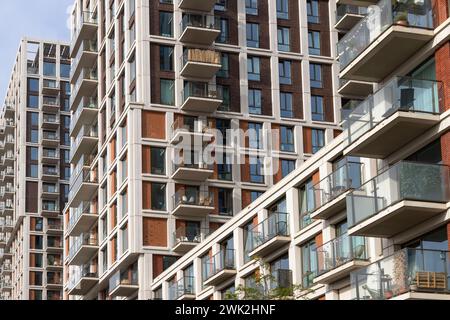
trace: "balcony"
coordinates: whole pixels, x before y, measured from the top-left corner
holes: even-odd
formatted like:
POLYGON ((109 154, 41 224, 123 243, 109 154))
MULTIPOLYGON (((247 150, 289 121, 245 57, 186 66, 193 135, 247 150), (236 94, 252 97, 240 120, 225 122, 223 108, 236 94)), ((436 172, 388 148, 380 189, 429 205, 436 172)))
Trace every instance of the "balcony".
POLYGON ((59 203, 56 201, 51 201, 43 200, 42 203, 42 210, 41 212, 42 216, 47 217, 58 217, 58 216, 60 213, 59 203))
POLYGON ((89 201, 92 197, 94 193, 98 190, 98 177, 95 171, 92 171, 88 168, 83 168, 76 178, 75 178, 73 183, 71 184, 71 188, 69 192, 69 201, 70 207, 75 208, 79 206, 82 201, 89 201))
POLYGON ((287 244, 291 241, 289 226, 289 215, 286 213, 272 213, 269 217, 260 223, 251 230, 249 236, 250 240, 246 249, 250 257, 261 257, 287 244))
POLYGON ((47 269, 55 269, 59 270, 63 268, 63 264, 61 256, 62 255, 56 254, 53 255, 49 254, 47 256, 47 269))
POLYGON ((44 113, 45 112, 58 112, 60 109, 60 96, 47 96, 43 97, 43 104, 42 104, 44 113))
POLYGON ((338 52, 341 69, 340 78, 374 82, 379 82, 391 74, 429 41, 434 37, 433 27, 432 4, 430 0, 408 2, 387 0, 381 0, 370 9, 369 13, 338 42, 338 52))
POLYGON ((346 201, 346 196, 350 190, 357 188, 362 184, 363 164, 358 162, 347 161, 347 162, 316 184, 312 186, 312 188, 307 194, 313 197, 312 201, 307 203, 311 206, 309 210, 312 219, 320 219, 325 220, 345 209, 346 201))
POLYGON ((76 110, 72 115, 71 128, 71 136, 75 138, 82 126, 91 124, 93 119, 95 119, 98 113, 98 105, 96 100, 92 98, 87 97, 83 97, 80 102, 76 110))
POLYGON ((213 78, 215 74, 219 71, 222 66, 221 63, 221 57, 220 53, 212 50, 192 49, 185 49, 181 61, 182 68, 181 73, 182 77, 187 77, 209 79, 213 78))
POLYGON ((41 137, 41 144, 45 147, 58 147, 60 143, 60 139, 58 133, 55 131, 43 131, 41 137))
POLYGON ((70 218, 68 225, 68 229, 67 236, 78 236, 83 233, 87 232, 98 219, 98 214, 93 212, 95 210, 91 210, 90 202, 81 202, 77 208, 72 208, 70 218))
POLYGON ((71 157, 71 163, 77 163, 81 156, 86 154, 90 154, 94 147, 98 146, 98 128, 95 126, 83 125, 78 133, 77 137, 74 140, 72 144, 71 157))
POLYGON ((60 90, 60 88, 59 83, 55 80, 44 79, 43 81, 42 92, 44 94, 54 95, 58 95, 60 90))
POLYGON ((169 286, 169 300, 195 300, 196 297, 195 292, 195 278, 192 276, 184 276, 183 278, 175 282, 169 286))
POLYGON ((427 299, 434 300, 446 300, 450 299, 449 272, 449 260, 450 256, 448 251, 441 251, 417 249, 405 248, 387 257, 351 274, 352 298, 356 300, 385 300, 389 299, 396 300, 414 300, 418 299, 423 300, 427 299))
POLYGON ((74 272, 70 278, 68 285, 68 295, 86 295, 97 283, 98 285, 99 278, 97 270, 97 266, 88 264, 80 266, 78 272, 74 272))
POLYGON ((58 116, 54 114, 44 114, 43 117, 42 127, 45 129, 58 129, 60 124, 60 120, 58 116))
POLYGON ((47 228, 47 232, 50 233, 57 234, 61 234, 63 230, 63 225, 61 220, 57 220, 53 221, 52 220, 48 220, 47 228))
POLYGON ((93 12, 83 11, 81 14, 79 24, 75 30, 73 31, 71 49, 71 58, 75 58, 84 39, 91 39, 95 37, 98 29, 98 24, 97 13, 93 12))
POLYGON ((82 40, 80 47, 76 56, 72 61, 71 70, 71 78, 76 78, 79 74, 83 68, 88 68, 95 64, 98 58, 98 45, 96 40, 82 40))
POLYGON ((202 267, 204 286, 214 286, 219 284, 235 276, 237 272, 236 273, 235 258, 235 250, 229 249, 223 250, 223 249, 213 256, 203 262, 203 267, 202 267))
POLYGON ((208 12, 212 10, 216 2, 216 0, 204 0, 200 1, 196 0, 178 0, 178 5, 180 9, 185 10, 206 11, 208 12))
POLYGON ((185 145, 202 145, 211 143, 214 137, 212 133, 208 132, 210 128, 206 126, 201 128, 197 128, 202 124, 199 122, 194 122, 193 124, 189 124, 185 123, 183 117, 177 117, 172 125, 172 137, 170 143, 176 145, 181 142, 185 145))
POLYGON ((190 14, 184 14, 182 19, 181 26, 182 33, 180 39, 181 42, 186 43, 206 45, 212 45, 213 43, 221 33, 220 28, 220 20, 212 15, 190 14))
POLYGON ((69 251, 68 264, 71 265, 81 265, 86 262, 90 260, 94 254, 98 252, 99 248, 97 236, 98 235, 94 234, 87 233, 81 235, 74 240, 74 242, 69 251))
POLYGON ((5 112, 5 116, 12 117, 13 117, 15 112, 15 108, 11 105, 9 104, 5 104, 4 108, 5 112))
POLYGON ((402 77, 396 77, 390 81, 382 88, 366 99, 353 110, 344 124, 344 143, 346 147, 343 151, 345 155, 373 158, 385 158, 411 141, 420 136, 439 122, 441 82, 402 77))
POLYGON ((447 210, 446 204, 450 199, 450 191, 449 170, 448 166, 407 162, 403 161, 394 165, 349 194, 347 198, 347 217, 349 225, 349 235, 356 235, 389 238, 447 210))
POLYGON ((53 236, 51 237, 47 237, 47 245, 46 250, 49 252, 58 252, 58 253, 63 251, 63 244, 60 237, 53 236))
POLYGON ((59 152, 55 149, 44 148, 42 154, 42 162, 45 164, 58 164, 60 161, 60 156, 59 152))
POLYGON ((74 84, 74 88, 71 97, 71 111, 74 112, 76 107, 78 106, 83 96, 84 97, 88 97, 93 96, 96 92, 98 84, 98 72, 96 68, 83 68, 80 72, 78 78, 74 78, 70 80, 77 80, 74 84))
POLYGON ((338 89, 338 93, 343 96, 346 97, 353 97, 364 98, 372 94, 373 92, 373 84, 369 82, 360 81, 354 80, 349 80, 341 79, 340 82, 340 88, 338 89))
POLYGON ((316 249, 316 262, 318 267, 318 271, 313 283, 329 284, 348 276, 353 271, 369 264, 367 241, 365 237, 353 237, 346 234, 324 244, 316 249))
POLYGON ((118 296, 123 297, 127 297, 134 294, 139 290, 139 286, 137 270, 127 270, 123 272, 118 271, 110 278, 109 283, 109 293, 110 297, 116 297, 118 296))
POLYGON ((368 12, 368 8, 364 6, 360 6, 348 4, 337 5, 336 16, 336 21, 335 28, 338 30, 347 31, 354 27, 368 12))
POLYGON ((212 113, 216 112, 218 108, 222 103, 222 98, 220 93, 215 85, 211 85, 207 83, 201 82, 186 82, 183 93, 183 103, 181 107, 181 111, 190 111, 208 113, 212 113))
POLYGON ((202 242, 206 237, 206 230, 202 230, 201 228, 191 228, 183 226, 177 229, 174 233, 174 246, 172 250, 177 253, 186 253, 196 246, 198 244, 202 242))
POLYGON ((4 131, 6 135, 10 134, 14 134, 14 130, 16 126, 15 127, 15 122, 14 118, 7 118, 9 119, 5 119, 5 131, 4 131))
POLYGON ((172 214, 177 217, 204 217, 208 215, 215 210, 214 201, 214 194, 212 193, 194 191, 180 190, 173 195, 174 210, 173 210, 172 214))
POLYGON ((55 181, 59 180, 60 177, 58 168, 56 167, 58 166, 49 166, 43 165, 42 168, 41 178, 42 180, 51 181, 55 181))
POLYGON ((179 180, 194 181, 203 182, 213 175, 214 172, 213 165, 209 165, 204 163, 201 164, 197 163, 184 163, 183 159, 179 159, 181 163, 174 165, 174 172, 172 176, 172 180, 179 180))
POLYGON ((62 275, 58 273, 54 273, 53 271, 54 274, 50 276, 48 274, 47 276, 47 280, 46 287, 49 289, 61 289, 63 285, 62 275))

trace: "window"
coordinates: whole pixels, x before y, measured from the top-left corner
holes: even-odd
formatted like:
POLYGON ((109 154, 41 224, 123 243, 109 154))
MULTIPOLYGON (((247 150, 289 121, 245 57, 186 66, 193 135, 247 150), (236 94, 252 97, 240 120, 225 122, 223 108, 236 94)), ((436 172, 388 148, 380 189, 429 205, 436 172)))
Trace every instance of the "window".
POLYGON ((34 253, 30 253, 30 257, 35 257, 31 259, 30 258, 30 267, 37 268, 42 268, 43 266, 43 255, 41 254, 34 253), (34 261, 34 264, 31 262, 32 261, 34 261))
POLYGON ((250 159, 250 181, 253 183, 264 183, 263 164, 262 158, 252 157, 250 159))
POLYGON ((31 164, 30 167, 30 172, 29 177, 34 178, 38 178, 38 165, 34 164, 31 164))
POLYGON ((39 131, 36 129, 31 129, 30 134, 30 142, 33 143, 38 143, 39 135, 39 131))
POLYGON ((243 227, 243 233, 244 237, 243 241, 245 250, 244 251, 244 262, 246 263, 250 261, 251 259, 249 255, 249 250, 252 244, 253 238, 253 233, 252 233, 254 226, 252 221, 251 221, 244 226, 243 227))
POLYGON ((322 88, 323 85, 322 80, 322 66, 319 64, 310 63, 310 86, 313 88, 322 88))
POLYGON ((250 149, 262 149, 262 124, 260 123, 248 123, 249 146, 250 149))
POLYGON ((173 47, 165 46, 160 46, 160 70, 163 71, 173 71, 173 51, 174 53, 173 47))
POLYGON ((307 243, 301 247, 302 267, 302 286, 305 288, 311 287, 313 285, 313 281, 316 275, 318 270, 317 263, 317 255, 315 239, 307 243))
POLYGON ((126 225, 121 229, 122 243, 122 253, 125 253, 128 249, 128 225, 126 225))
POLYGON ((312 129, 312 152, 313 154, 317 153, 320 149, 324 147, 325 143, 325 131, 322 129, 312 129))
POLYGON ((39 92, 39 80, 37 79, 32 78, 28 78, 28 91, 37 92, 39 92))
POLYGON ((318 31, 308 31, 308 35, 309 53, 311 55, 319 55, 321 54, 320 41, 320 32, 318 31))
POLYGON ((162 148, 151 147, 151 173, 157 175, 164 175, 165 173, 165 150, 166 149, 162 148))
POLYGON ((259 24, 253 23, 247 23, 246 27, 247 39, 247 46, 250 47, 259 48, 259 24))
POLYGON ((60 66, 60 77, 67 78, 71 77, 70 76, 70 66, 69 64, 65 64, 61 63, 60 66))
POLYGON ((295 170, 295 161, 293 160, 281 160, 282 178, 286 177, 288 175, 293 171, 295 170))
POLYGON ((251 15, 258 15, 258 0, 246 0, 246 14, 251 15))
POLYGON ((291 62, 286 60, 280 60, 279 63, 279 74, 280 84, 285 84, 289 85, 292 84, 291 73, 291 62))
POLYGON ((221 137, 217 137, 217 145, 227 146, 231 145, 231 142, 229 138, 227 133, 231 128, 231 121, 226 119, 216 119, 216 129, 221 133, 221 137))
POLYGON ((174 105, 175 103, 175 95, 174 84, 174 80, 168 79, 161 79, 160 82, 161 95, 160 100, 161 104, 166 105, 174 105))
POLYGON ((216 0, 216 4, 215 5, 214 10, 219 11, 226 11, 227 4, 227 0, 216 0))
POLYGON ((163 271, 167 269, 176 262, 178 258, 173 256, 163 256, 163 271))
POLYGON ((233 214, 233 190, 231 189, 222 189, 222 188, 218 190, 218 201, 219 215, 230 216, 234 215, 233 214))
POLYGON ((307 0, 307 17, 308 23, 315 23, 315 24, 319 23, 319 4, 318 0, 307 0))
POLYGON ((289 52, 290 50, 290 29, 286 27, 278 27, 278 33, 277 31, 278 37, 278 50, 280 51, 289 52))
POLYGON ((250 194, 251 202, 253 202, 257 200, 263 193, 264 192, 258 191, 251 191, 250 194))
POLYGON ((277 0, 277 18, 280 19, 289 19, 289 0, 277 0))
POLYGON ((216 42, 221 43, 227 43, 229 38, 229 26, 228 19, 224 18, 221 18, 220 21, 220 33, 217 39, 216 38, 216 42))
POLYGON ((136 78, 136 60, 134 54, 130 59, 129 63, 130 67, 130 83, 132 83, 136 78))
POLYGON ((37 109, 39 106, 39 97, 38 95, 34 95, 30 94, 28 95, 27 104, 28 108, 30 108, 37 109))
POLYGON ((160 35, 166 37, 173 37, 173 13, 169 12, 160 12, 160 35))
POLYGON ((219 107, 218 110, 221 111, 231 111, 230 98, 230 90, 229 86, 217 85, 218 92, 221 93, 222 99, 222 103, 219 107))
POLYGON ((232 181, 232 166, 231 162, 230 157, 223 153, 222 162, 217 164, 218 170, 218 179, 221 180, 228 181, 232 181))
POLYGON ((230 77, 229 76, 229 57, 228 53, 221 53, 221 68, 217 73, 217 77, 226 78, 230 77))
POLYGON ((293 100, 292 93, 282 92, 280 92, 280 105, 281 117, 288 118, 292 118, 294 117, 293 110, 293 100))
POLYGON ((248 79, 249 80, 256 81, 260 81, 260 58, 258 57, 248 57, 247 63, 248 79))
POLYGON ((166 185, 164 184, 156 183, 152 183, 151 188, 151 206, 152 210, 165 211, 166 209, 166 185))
POLYGON ((249 98, 249 113, 252 114, 262 114, 262 103, 261 94, 262 96, 261 90, 257 89, 249 89, 248 100, 249 98))
POLYGON ((281 132, 281 151, 293 152, 295 151, 294 140, 294 131, 292 127, 281 126, 280 128, 281 132))
POLYGON ((55 77, 56 75, 56 64, 52 62, 45 62, 44 60, 43 68, 43 72, 44 76, 50 76, 55 77))
POLYGON ((311 104, 312 120, 315 121, 324 121, 325 115, 324 116, 323 98, 322 96, 312 95, 311 98, 311 104))

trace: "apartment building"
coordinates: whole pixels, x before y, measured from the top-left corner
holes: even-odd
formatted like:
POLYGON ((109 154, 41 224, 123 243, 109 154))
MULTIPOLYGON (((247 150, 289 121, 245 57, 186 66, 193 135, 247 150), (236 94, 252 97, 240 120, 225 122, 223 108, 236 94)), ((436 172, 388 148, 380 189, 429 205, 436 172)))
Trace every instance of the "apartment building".
POLYGON ((0 172, 0 300, 60 300, 63 296, 63 236, 62 211, 68 200, 70 173, 69 153, 70 147, 69 131, 70 121, 69 99, 70 95, 70 65, 69 46, 65 43, 24 38, 20 44, 0 118, 0 151, 1 155, 0 172))
POLYGON ((72 15, 72 93, 70 105, 72 114, 71 137, 72 141, 71 156, 72 178, 68 205, 65 210, 65 299, 150 299, 152 281, 177 260, 309 158, 340 133, 340 102, 337 77, 339 66, 335 59, 338 33, 333 30, 334 3, 326 1, 163 0, 103 1, 76 0, 72 15), (215 155, 215 161, 205 161, 204 150, 215 155), (228 131, 236 132, 232 137, 220 134, 228 131))
POLYGON ((412 300, 417 299, 450 300, 449 268, 450 250, 450 175, 449 171, 450 79, 450 19, 449 1, 344 1, 338 0, 335 15, 330 22, 339 32, 338 53, 340 86, 338 90, 342 98, 343 133, 225 224, 204 241, 186 254, 155 279, 151 285, 153 299, 226 299, 232 293, 243 294, 239 285, 267 294, 278 288, 294 289, 296 299, 339 300, 412 300), (259 286, 258 280, 267 275, 270 281, 259 286))

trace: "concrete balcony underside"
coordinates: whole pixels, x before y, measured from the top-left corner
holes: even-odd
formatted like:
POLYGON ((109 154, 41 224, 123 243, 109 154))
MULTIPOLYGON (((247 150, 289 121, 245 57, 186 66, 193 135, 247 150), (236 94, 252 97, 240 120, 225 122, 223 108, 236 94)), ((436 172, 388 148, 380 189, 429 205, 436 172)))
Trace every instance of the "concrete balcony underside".
POLYGON ((283 246, 291 242, 291 237, 289 236, 276 236, 262 244, 249 253, 250 258, 251 257, 261 257, 273 252, 283 246))
POLYGON ((188 142, 191 141, 195 142, 200 141, 200 142, 209 143, 213 140, 214 136, 212 134, 206 133, 194 132, 190 132, 183 130, 177 130, 170 142, 173 145, 179 144, 180 142, 184 141, 188 142))
POLYGON ((208 215, 215 210, 214 206, 206 206, 187 204, 180 204, 173 210, 172 214, 175 216, 180 217, 204 217, 208 215))
POLYGON ((69 203, 70 207, 74 208, 78 207, 81 202, 84 201, 89 201, 97 190, 98 190, 99 184, 94 182, 82 182, 80 186, 76 192, 74 192, 72 198, 69 199, 69 203))
POLYGON ((100 280, 96 277, 82 277, 78 282, 72 289, 68 290, 68 294, 71 295, 83 295, 87 294, 98 282, 100 280))
POLYGON ((340 77, 344 79, 349 79, 373 82, 379 82, 384 79, 414 54, 429 41, 433 38, 433 31, 420 28, 407 27, 394 25, 384 32, 376 39, 340 72, 340 77))
POLYGON ((98 29, 98 25, 95 23, 86 23, 86 22, 81 24, 81 28, 73 45, 71 48, 71 58, 75 58, 78 51, 79 50, 83 40, 88 40, 93 39, 96 35, 98 29))
POLYGON ((212 29, 197 27, 187 26, 183 32, 180 38, 180 42, 207 45, 211 45, 217 38, 220 34, 220 30, 212 29))
POLYGON ((94 147, 98 145, 98 137, 87 136, 83 136, 81 140, 75 148, 75 150, 72 156, 71 161, 73 163, 77 163, 77 162, 83 154, 90 154, 94 147))
POLYGON ((378 0, 337 0, 336 3, 337 4, 342 5, 340 4, 354 5, 363 6, 367 6, 371 5, 376 4, 380 1, 378 0))
POLYGON ((81 214, 77 221, 75 222, 73 226, 70 227, 67 233, 68 236, 78 236, 90 230, 91 226, 96 222, 98 218, 98 214, 81 214))
POLYGON ((84 68, 88 68, 92 67, 97 60, 98 58, 98 53, 94 51, 89 51, 83 50, 83 51, 80 56, 80 58, 77 64, 74 69, 72 77, 76 79, 79 75, 82 69, 84 68))
POLYGON ((69 259, 68 264, 71 265, 82 265, 90 260, 95 253, 99 251, 99 246, 97 245, 82 245, 74 255, 70 258, 69 259))
POLYGON ((318 209, 311 213, 311 218, 314 219, 319 219, 324 220, 328 219, 334 215, 344 210, 346 206, 346 195, 350 192, 348 191, 347 191, 320 207, 318 209))
POLYGON ((357 97, 366 97, 371 94, 373 93, 373 86, 371 83, 367 82, 352 80, 350 80, 347 82, 338 89, 338 93, 344 96, 357 97))
POLYGON ((197 181, 205 181, 215 172, 212 170, 197 168, 178 168, 172 176, 173 181, 174 180, 178 180, 197 181))
POLYGON ((415 292, 411 291, 392 298, 389 300, 450 300, 450 294, 441 293, 425 292, 415 292))
POLYGON ((191 61, 187 61, 180 74, 184 77, 200 78, 205 79, 210 79, 220 70, 221 66, 220 64, 207 63, 191 61))
POLYGON ((126 284, 119 284, 118 286, 109 293, 110 297, 127 297, 134 294, 135 293, 139 290, 139 286, 138 285, 126 284))
POLYGON ((219 271, 219 272, 208 279, 204 281, 204 285, 207 286, 214 286, 219 284, 233 277, 237 274, 237 271, 233 269, 226 269, 219 271))
POLYGON ((179 301, 183 301, 183 300, 185 301, 194 300, 196 299, 196 295, 194 294, 188 293, 184 293, 186 294, 183 294, 179 297, 176 299, 179 301))
POLYGON ((390 238, 415 226, 447 210, 447 207, 445 203, 403 200, 383 210, 369 218, 357 224, 349 229, 348 234, 352 236, 360 235, 361 236, 384 238, 390 238))
POLYGON ((89 97, 93 96, 97 89, 98 84, 98 80, 90 79, 83 79, 78 90, 74 93, 75 95, 71 103, 71 111, 76 111, 74 110, 79 104, 80 100, 84 97, 89 97))
POLYGON ((92 119, 95 119, 98 114, 98 110, 93 108, 82 108, 82 109, 78 117, 77 117, 70 133, 72 137, 76 137, 77 134, 83 125, 87 125, 92 123, 92 119))
POLYGON ((192 97, 188 97, 181 107, 182 112, 183 111, 192 111, 197 112, 212 113, 216 112, 218 108, 222 103, 223 101, 219 99, 212 98, 192 97))
POLYGON ((347 13, 336 23, 335 28, 339 30, 343 30, 344 31, 349 30, 355 26, 364 16, 359 14, 351 13, 347 13))
POLYGON ((440 116, 432 114, 416 112, 410 112, 398 111, 381 122, 377 124, 374 128, 365 133, 344 150, 344 155, 348 155, 372 158, 378 158, 383 159, 421 135, 440 121, 440 116))
POLYGON ((196 0, 180 0, 179 3, 179 8, 185 10, 190 10, 207 11, 211 11, 213 8, 216 2, 215 0, 200 0, 202 1, 196 0))
POLYGON ((356 270, 362 267, 364 267, 370 264, 370 261, 358 260, 351 260, 335 268, 323 273, 314 278, 314 283, 326 284, 330 284, 345 277, 349 276, 351 272, 356 270))
POLYGON ((183 253, 183 254, 188 252, 197 245, 198 245, 198 242, 183 241, 179 241, 173 248, 172 250, 177 253, 183 253))

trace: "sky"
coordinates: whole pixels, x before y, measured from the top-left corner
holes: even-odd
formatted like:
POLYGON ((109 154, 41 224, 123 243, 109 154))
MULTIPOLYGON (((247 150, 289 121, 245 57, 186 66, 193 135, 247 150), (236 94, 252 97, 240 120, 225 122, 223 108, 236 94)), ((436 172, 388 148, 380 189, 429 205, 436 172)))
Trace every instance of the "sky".
POLYGON ((70 8, 73 4, 75 0, 2 0, 0 3, 0 99, 0 107, 3 103, 4 99, 19 45, 20 41, 23 37, 28 37, 47 40, 55 40, 70 41, 70 30, 68 27, 68 23, 70 8))

